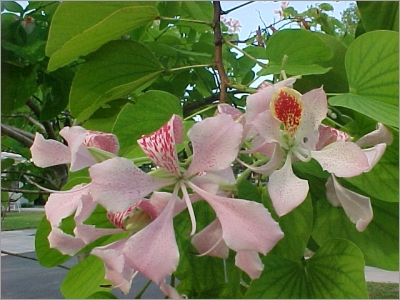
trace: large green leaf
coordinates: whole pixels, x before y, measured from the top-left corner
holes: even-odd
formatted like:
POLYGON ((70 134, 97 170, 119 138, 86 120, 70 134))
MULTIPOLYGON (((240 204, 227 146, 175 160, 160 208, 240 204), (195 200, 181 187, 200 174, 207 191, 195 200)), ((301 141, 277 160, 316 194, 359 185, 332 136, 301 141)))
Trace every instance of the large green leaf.
POLYGON ((347 51, 345 61, 350 90, 351 93, 385 103, 398 106, 399 74, 399 36, 398 32, 388 31, 374 31, 362 35, 355 40, 349 47, 347 51))
POLYGON ((171 94, 161 91, 148 91, 137 98, 136 104, 126 104, 119 114, 117 118, 112 131, 118 138, 120 142, 120 153, 122 155, 132 148, 137 146, 136 140, 140 138, 144 134, 148 134, 157 130, 171 118, 173 114, 182 115, 182 108, 179 99, 171 94))
POLYGON ((399 26, 398 22, 398 17, 399 13, 398 9, 399 5, 398 1, 357 1, 357 5, 362 21, 364 27, 367 31, 380 30, 394 30, 398 31, 399 26))
POLYGON ((269 61, 268 66, 266 69, 267 73, 280 73, 282 65, 282 60, 285 54, 287 56, 287 60, 284 66, 286 73, 291 75, 318 74, 326 73, 330 69, 322 67, 321 63, 330 60, 333 56, 333 52, 316 34, 305 30, 297 30, 289 29, 280 31, 272 36, 268 43, 266 50, 266 55, 269 61))
POLYGON ((1 87, 2 85, 1 94, 1 105, 2 113, 10 113, 14 111, 24 105, 28 99, 37 89, 36 66, 29 66, 22 68, 3 62, 2 61, 1 68, 1 87))
POLYGON ((97 292, 106 292, 110 291, 110 288, 105 288, 100 286, 109 283, 109 282, 104 279, 105 275, 104 265, 102 260, 100 258, 90 255, 90 256, 81 261, 70 270, 64 279, 61 285, 60 290, 65 298, 74 299, 79 299, 86 298, 91 295, 97 292))
POLYGON ((359 112, 375 120, 384 124, 398 128, 399 127, 398 110, 397 106, 377 101, 369 98, 348 93, 343 95, 335 96, 329 99, 329 104, 333 106, 339 106, 349 108, 359 112))
POLYGON ((398 203, 391 203, 372 199, 372 206, 374 215, 373 219, 366 229, 362 232, 358 232, 355 227, 355 224, 351 222, 341 207, 335 207, 331 205, 325 197, 321 196, 320 200, 315 205, 315 213, 317 217, 314 223, 313 238, 318 244, 322 244, 326 241, 332 238, 344 238, 349 240, 356 244, 364 254, 366 265, 388 270, 398 270, 399 264, 399 207, 398 203))
POLYGON ((322 299, 353 298, 368 298, 367 291, 364 275, 364 265, 363 256, 360 250, 353 244, 347 240, 339 239, 331 239, 321 246, 314 256, 308 260, 296 262, 277 256, 268 256, 263 259, 265 265, 265 269, 259 279, 254 280, 251 284, 244 298, 260 298, 313 299, 318 298, 322 299))
POLYGON ((85 64, 83 64, 76 74, 72 84, 70 98, 70 107, 72 115, 80 121, 86 120, 99 108, 109 101, 125 97, 135 91, 139 91, 152 83, 159 75, 163 71, 163 67, 150 50, 140 43, 133 41, 113 41, 106 44, 92 55, 85 64))
POLYGON ((158 16, 158 12, 155 6, 155 2, 62 2, 58 8, 53 18, 50 29, 48 42, 46 49, 46 55, 50 57, 48 68, 50 72, 69 63, 80 56, 85 55, 97 49, 111 40, 119 38, 124 34, 136 28, 149 24, 158 16))

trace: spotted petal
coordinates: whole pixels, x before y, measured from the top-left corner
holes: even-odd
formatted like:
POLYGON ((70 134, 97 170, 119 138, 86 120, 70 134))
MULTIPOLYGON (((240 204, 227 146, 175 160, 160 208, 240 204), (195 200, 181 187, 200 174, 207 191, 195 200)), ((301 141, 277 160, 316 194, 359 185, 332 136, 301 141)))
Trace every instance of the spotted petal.
POLYGON ((377 129, 365 135, 358 140, 355 143, 361 147, 366 146, 373 146, 379 143, 385 143, 389 146, 393 141, 393 135, 391 131, 382 124, 378 122, 377 127, 377 129))
POLYGON ((162 187, 174 183, 176 179, 170 178, 156 178, 147 174, 134 165, 132 161, 124 158, 116 157, 97 164, 89 168, 90 175, 92 179, 90 186, 90 190, 94 201, 99 203, 109 211, 114 212, 123 211, 140 199, 146 196, 152 192, 162 187))
POLYGON ((221 114, 214 117, 207 118, 196 124, 189 130, 188 135, 192 143, 193 149, 193 160, 185 175, 186 178, 200 172, 215 171, 228 168, 237 156, 241 142, 243 129, 242 126, 234 121, 230 115, 221 114))
POLYGON ((330 176, 328 180, 326 185, 327 193, 328 200, 335 206, 342 206, 345 212, 352 222, 356 224, 357 231, 363 231, 368 225, 371 221, 373 217, 373 213, 370 198, 361 195, 347 189, 340 185, 334 176, 330 176))
POLYGON ((152 161, 158 166, 164 169, 170 173, 178 177, 180 175, 177 154, 175 149, 175 145, 181 143, 183 136, 183 127, 182 120, 178 115, 174 115, 171 119, 157 131, 151 135, 145 136, 138 140, 138 143, 143 150, 152 161))
POLYGON ((57 165, 69 163, 71 162, 71 156, 69 148, 65 145, 55 140, 46 140, 40 133, 36 133, 34 141, 30 149, 32 155, 32 159, 35 165, 42 168, 57 165))
POLYGON ((166 276, 171 275, 175 270, 178 264, 179 258, 179 253, 176 242, 173 225, 173 216, 176 198, 171 197, 170 201, 161 214, 147 226, 129 238, 124 247, 123 253, 129 267, 137 270, 156 283, 159 284, 164 280, 166 276))
POLYGON ((350 142, 342 142, 338 141, 331 144, 319 151, 311 151, 311 156, 320 163, 323 169, 339 177, 351 177, 356 176, 369 169, 370 167, 367 157, 364 153, 359 146, 354 143, 350 142))
POLYGON ((280 217, 288 213, 301 204, 305 199, 308 193, 309 187, 307 181, 299 178, 295 176, 292 169, 291 162, 291 158, 289 155, 286 160, 285 164, 281 169, 274 172, 269 178, 268 187, 268 191, 272 202, 276 212, 280 217))
POLYGON ((275 222, 266 208, 262 204, 252 201, 248 201, 240 199, 229 198, 211 194, 201 189, 195 185, 189 182, 189 186, 198 194, 206 200, 214 210, 221 225, 223 234, 222 235, 223 239, 228 247, 236 251, 256 251, 265 254, 272 249, 279 240, 283 237, 283 233, 280 229, 279 225, 275 222))

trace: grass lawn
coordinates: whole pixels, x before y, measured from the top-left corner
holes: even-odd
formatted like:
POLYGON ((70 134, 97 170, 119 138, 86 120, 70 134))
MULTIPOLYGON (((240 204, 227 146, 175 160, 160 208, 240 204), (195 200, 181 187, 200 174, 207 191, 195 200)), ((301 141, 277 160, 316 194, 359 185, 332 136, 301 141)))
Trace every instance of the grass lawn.
POLYGON ((41 220, 44 215, 44 211, 30 211, 26 212, 7 212, 4 220, 1 225, 1 230, 4 231, 13 230, 17 230, 31 228, 36 228, 39 224, 41 220))
POLYGON ((371 282, 367 282, 367 286, 370 300, 371 299, 399 299, 399 284, 397 283, 389 283, 371 282))

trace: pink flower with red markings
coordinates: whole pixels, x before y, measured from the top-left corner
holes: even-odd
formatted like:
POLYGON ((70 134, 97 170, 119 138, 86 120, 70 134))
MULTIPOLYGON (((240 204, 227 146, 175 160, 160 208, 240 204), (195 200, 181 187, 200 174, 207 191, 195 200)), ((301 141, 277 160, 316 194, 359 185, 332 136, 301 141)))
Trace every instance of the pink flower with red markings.
POLYGON ((71 163, 70 170, 75 171, 79 170, 97 163, 96 159, 92 155, 87 148, 90 147, 96 148, 113 154, 117 154, 119 149, 119 144, 116 136, 112 134, 94 131, 89 131, 79 126, 74 126, 72 127, 65 127, 60 131, 60 135, 67 141, 68 145, 67 146, 60 142, 53 140, 46 140, 41 134, 36 133, 35 139, 30 149, 32 154, 32 159, 35 164, 36 165, 43 168, 55 165, 71 163))
MULTIPOLYGON (((192 225, 191 236, 196 232, 196 221, 191 198, 187 189, 192 189, 195 194, 209 203, 215 211, 222 227, 222 234, 224 241, 228 247, 236 251, 253 251, 266 254, 283 235, 277 224, 263 205, 254 202, 217 195, 219 191, 218 184, 226 181, 225 177, 231 170, 231 165, 238 153, 242 138, 243 127, 226 114, 220 114, 197 123, 189 130, 188 134, 193 150, 193 154, 190 164, 187 168, 180 166, 175 148, 176 144, 183 141, 183 124, 181 118, 175 115, 155 133, 141 138, 138 143, 143 150, 148 156, 160 169, 164 170, 164 178, 158 178, 142 172, 127 159, 119 158, 114 158, 92 166, 89 170, 92 179, 91 190, 94 201, 101 203, 108 211, 120 211, 129 207, 132 203, 164 186, 174 185, 174 190, 170 203, 175 200, 180 189, 189 213, 192 225)), ((142 236, 139 243, 127 242, 126 254, 141 250, 151 236, 145 236, 147 227, 134 236, 142 236)), ((152 273, 158 260, 154 258, 154 264, 149 260, 147 265, 142 263, 139 268, 139 261, 134 261, 131 257, 125 256, 130 265, 144 274, 152 273)), ((172 257, 168 259, 164 257, 160 263, 168 265, 172 274, 177 265, 178 260, 172 257)), ((171 228, 173 213, 157 219, 157 223, 165 222, 163 228, 171 228)), ((166 274, 160 274, 149 278, 158 283, 162 281, 166 274)), ((161 245, 155 243, 145 251, 159 251, 161 245)), ((153 221, 149 226, 155 226, 153 221)), ((171 238, 172 235, 164 235, 171 238)), ((173 204, 168 203, 168 207, 173 204)))
MULTIPOLYGON (((288 86, 281 86, 268 98, 263 100, 270 105, 264 111, 256 110, 259 114, 251 112, 252 125, 255 131, 264 141, 264 149, 268 149, 272 154, 268 163, 261 166, 255 167, 244 164, 256 172, 263 174, 270 175, 268 183, 268 191, 275 209, 279 216, 285 215, 303 202, 307 195, 309 187, 307 181, 299 178, 292 171, 292 160, 307 162, 313 158, 319 162, 323 169, 339 177, 353 177, 369 170, 370 166, 368 155, 356 144, 349 141, 349 137, 344 133, 321 124, 327 113, 327 101, 326 96, 322 88, 313 90, 303 95, 288 86), (281 169, 276 170, 280 163, 286 153, 285 163, 281 169)), ((252 101, 251 95, 247 101, 252 101)))

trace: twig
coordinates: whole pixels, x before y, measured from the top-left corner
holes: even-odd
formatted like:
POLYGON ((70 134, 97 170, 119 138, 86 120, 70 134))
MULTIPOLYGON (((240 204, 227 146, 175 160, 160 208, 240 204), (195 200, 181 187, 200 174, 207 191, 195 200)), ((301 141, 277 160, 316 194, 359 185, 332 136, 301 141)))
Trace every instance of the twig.
POLYGON ((249 1, 247 2, 237 6, 225 11, 221 11, 221 15, 223 15, 231 13, 231 12, 243 7, 248 5, 254 2, 255 1, 249 1))
POLYGON ((38 127, 40 132, 45 132, 45 128, 41 123, 34 119, 30 116, 26 114, 13 114, 11 115, 2 115, 3 118, 12 118, 23 117, 27 119, 30 123, 38 127))
MULTIPOLYGON (((42 123, 46 131, 48 138, 52 139, 57 140, 57 138, 55 134, 52 126, 50 122, 48 121, 46 121, 42 123)), ((29 99, 26 103, 28 107, 32 110, 37 117, 38 118, 40 119, 41 112, 39 107, 31 100, 33 99, 29 99)))
POLYGON ((229 81, 224 68, 222 54, 222 47, 223 41, 220 23, 221 10, 220 1, 213 1, 214 13, 213 21, 214 37, 214 63, 218 71, 220 79, 220 96, 219 103, 227 103, 227 84, 229 81))
MULTIPOLYGON (((22 258, 31 260, 35 261, 39 261, 37 260, 39 259, 31 257, 16 253, 10 252, 5 250, 1 250, 1 254, 2 253, 13 256, 22 258)), ((56 266, 64 269, 69 270, 70 270, 70 268, 66 266, 62 265, 58 265, 56 266)))
POLYGON ((20 171, 15 171, 3 170, 2 173, 9 174, 19 174, 21 176, 28 176, 37 178, 45 181, 51 185, 56 189, 60 188, 54 183, 50 180, 50 179, 43 176, 38 175, 24 172, 20 171))

